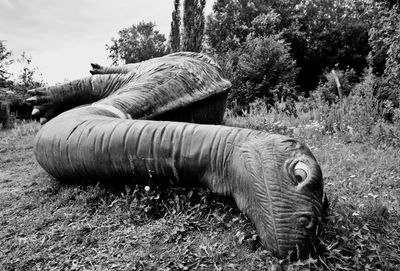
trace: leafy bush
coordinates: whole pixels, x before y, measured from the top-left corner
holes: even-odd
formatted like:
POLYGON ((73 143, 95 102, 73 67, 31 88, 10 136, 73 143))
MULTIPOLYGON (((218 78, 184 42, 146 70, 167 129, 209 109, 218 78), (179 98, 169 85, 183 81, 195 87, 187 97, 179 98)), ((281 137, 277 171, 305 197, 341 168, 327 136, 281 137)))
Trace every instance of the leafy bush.
POLYGON ((382 77, 377 83, 377 95, 380 100, 388 100, 392 102, 395 108, 400 106, 400 25, 400 17, 396 6, 389 10, 385 9, 380 10, 378 19, 374 21, 374 26, 371 28, 369 41, 372 48, 369 60, 375 74, 382 77))
POLYGON ((246 105, 257 99, 262 99, 271 105, 275 101, 279 101, 284 100, 289 97, 293 97, 295 93, 295 79, 298 71, 296 67, 296 63, 291 56, 289 52, 290 49, 287 43, 282 40, 279 35, 274 35, 263 37, 256 37, 249 35, 242 48, 235 51, 229 51, 222 55, 216 56, 233 85, 228 101, 231 105, 236 100, 238 105, 246 105))
POLYGON ((322 141, 326 135, 340 138, 345 142, 351 142, 368 143, 380 148, 395 147, 400 147, 400 109, 394 107, 390 101, 381 101, 374 95, 374 91, 377 79, 370 71, 361 82, 357 84, 350 90, 350 94, 339 101, 336 96, 335 100, 329 102, 321 96, 321 92, 317 91, 309 98, 301 98, 296 102, 278 102, 273 105, 269 105, 263 100, 257 100, 249 105, 248 109, 244 110, 242 116, 235 116, 233 110, 228 112, 227 125, 237 126, 263 130, 295 137, 303 141, 322 141), (388 122, 384 117, 388 114, 393 115, 392 121, 388 122), (295 109, 288 110, 291 106, 295 109))
POLYGON ((325 72, 324 77, 321 81, 317 89, 315 90, 313 95, 319 95, 321 99, 330 103, 336 102, 342 96, 348 96, 351 90, 358 81, 359 80, 354 69, 348 69, 344 71, 340 70, 333 70, 329 72, 325 72), (338 87, 336 80, 338 80, 340 85, 340 91, 338 87))
POLYGON ((361 82, 352 87, 348 96, 339 101, 337 95, 331 95, 332 99, 327 99, 325 93, 333 93, 328 91, 330 85, 327 83, 314 92, 311 97, 300 104, 298 111, 301 116, 307 115, 311 120, 315 120, 321 123, 325 126, 324 132, 344 137, 347 141, 366 142, 382 147, 393 146, 400 146, 399 141, 400 124, 399 119, 399 110, 389 101, 381 101, 375 94, 378 79, 370 71, 361 82), (387 114, 393 116, 392 122, 388 123, 386 119, 387 114))
POLYGON ((363 80, 352 88, 348 97, 330 104, 324 100, 312 97, 295 102, 298 116, 288 115, 274 107, 269 106, 259 100, 251 104, 242 117, 232 116, 229 111, 225 124, 236 126, 266 130, 270 132, 288 135, 293 137, 309 146, 318 160, 324 173, 324 186, 330 202, 329 214, 323 219, 323 227, 318 228, 318 238, 321 244, 316 248, 319 252, 318 259, 311 258, 303 262, 291 263, 287 270, 398 270, 400 263, 398 239, 400 235, 398 224, 399 219, 398 176, 400 121, 400 111, 387 101, 381 103, 374 94, 376 78, 372 73, 368 73, 363 80), (385 121, 384 114, 388 111, 393 112, 394 117, 392 122, 385 121))

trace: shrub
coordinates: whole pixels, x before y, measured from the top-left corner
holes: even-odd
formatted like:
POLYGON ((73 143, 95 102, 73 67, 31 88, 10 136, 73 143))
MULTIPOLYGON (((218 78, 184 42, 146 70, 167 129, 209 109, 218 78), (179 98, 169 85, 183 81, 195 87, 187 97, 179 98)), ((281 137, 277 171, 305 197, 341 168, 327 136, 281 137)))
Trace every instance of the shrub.
POLYGON ((289 45, 278 35, 273 35, 261 37, 256 37, 249 35, 246 41, 240 49, 234 51, 230 51, 216 57, 226 74, 233 84, 232 89, 228 98, 228 102, 231 107, 234 101, 239 105, 246 105, 258 99, 262 99, 271 105, 275 101, 280 101, 285 100, 289 97, 294 97, 296 92, 295 87, 295 79, 298 71, 295 60, 294 61, 289 52, 289 45))
POLYGON ((228 112, 227 125, 265 130, 274 133, 282 134, 294 137, 306 142, 310 140, 314 142, 322 142, 326 135, 340 138, 345 142, 359 142, 371 144, 377 147, 383 148, 400 146, 400 109, 394 107, 390 101, 381 101, 373 94, 377 80, 370 70, 361 82, 357 84, 349 91, 349 95, 340 101, 336 99, 330 103, 323 98, 317 90, 310 98, 300 98, 289 107, 290 102, 277 102, 273 105, 269 105, 265 100, 257 100, 251 103, 248 108, 242 111, 242 116, 236 116, 232 110, 228 112), (384 116, 390 113, 394 116, 392 122, 386 121, 384 116), (295 114, 290 111, 291 106, 295 114))
POLYGON ((379 15, 379 19, 375 20, 369 34, 369 39, 372 49, 369 58, 370 64, 373 68, 373 72, 382 78, 377 83, 377 95, 380 100, 389 100, 393 103, 394 107, 399 107, 400 103, 400 40, 400 19, 397 8, 396 6, 390 10, 384 9, 380 10, 379 15))
POLYGON ((326 101, 331 104, 338 101, 342 96, 342 98, 347 96, 350 94, 351 90, 358 81, 358 77, 354 69, 348 69, 344 71, 340 70, 333 70, 329 72, 325 72, 324 76, 320 83, 318 87, 314 92, 314 95, 318 95, 322 99, 326 101), (336 76, 339 81, 340 85, 340 91, 338 88, 336 80, 336 76))

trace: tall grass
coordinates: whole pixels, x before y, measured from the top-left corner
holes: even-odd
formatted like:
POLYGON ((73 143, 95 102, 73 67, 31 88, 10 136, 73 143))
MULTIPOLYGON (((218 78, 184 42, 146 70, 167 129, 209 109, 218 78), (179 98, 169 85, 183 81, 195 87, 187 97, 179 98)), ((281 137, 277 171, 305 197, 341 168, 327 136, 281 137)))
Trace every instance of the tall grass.
POLYGON ((381 103, 373 96, 373 77, 367 78, 355 86, 349 96, 335 102, 326 102, 316 94, 292 104, 279 103, 271 107, 260 101, 254 102, 241 118, 228 111, 225 122, 229 125, 262 130, 291 136, 307 144, 315 155, 322 169, 324 177, 324 190, 329 199, 330 209, 318 231, 318 253, 311 255, 308 260, 296 262, 274 258, 262 247, 255 228, 239 211, 232 200, 217 197, 202 189, 162 189, 155 187, 134 186, 115 191, 101 185, 91 186, 61 184, 53 181, 33 162, 32 145, 33 137, 41 126, 35 122, 19 123, 12 130, 0 131, 0 169, 8 178, 0 181, 4 188, 1 195, 4 200, 0 209, 2 230, 5 234, 1 234, 0 269, 11 270, 171 270, 393 270, 400 270, 400 146, 399 142, 400 114, 390 103, 381 103), (291 114, 294 107, 297 114, 291 114))
POLYGON ((372 75, 367 75, 364 80, 355 86, 349 96, 343 98, 334 102, 326 101, 322 99, 320 93, 316 92, 306 99, 304 98, 290 106, 295 108, 296 115, 289 114, 287 109, 289 106, 284 102, 275 104, 272 108, 261 101, 257 101, 251 104, 249 110, 243 112, 242 116, 235 116, 232 112, 228 110, 225 125, 244 127, 255 129, 260 129, 276 133, 292 136, 304 141, 324 139, 326 135, 340 138, 346 143, 352 142, 367 143, 379 147, 400 147, 400 109, 394 108, 391 102, 387 101, 379 101, 374 95, 374 79, 372 75))
POLYGON ((288 265, 288 270, 310 270, 305 267, 315 270, 400 270, 400 224, 400 197, 400 111, 387 101, 379 101, 374 95, 374 77, 368 74, 362 82, 354 86, 348 96, 332 101, 323 100, 317 90, 308 98, 289 105, 281 102, 270 107, 261 101, 251 104, 248 111, 243 112, 243 116, 236 116, 229 110, 226 117, 226 125, 266 130, 272 133, 284 134, 295 138, 307 144, 313 152, 321 166, 324 176, 324 188, 330 203, 330 211, 318 233, 322 250, 307 261, 288 265), (297 114, 290 114, 286 108, 295 106, 297 114))

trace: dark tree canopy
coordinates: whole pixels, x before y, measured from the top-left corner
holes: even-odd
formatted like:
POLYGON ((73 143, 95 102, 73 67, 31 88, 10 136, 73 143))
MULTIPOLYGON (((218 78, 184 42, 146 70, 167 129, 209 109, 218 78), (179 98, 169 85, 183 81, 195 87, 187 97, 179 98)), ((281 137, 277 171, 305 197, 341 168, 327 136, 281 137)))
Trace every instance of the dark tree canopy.
POLYGON ((374 21, 369 33, 369 42, 372 48, 370 54, 369 61, 375 75, 380 76, 384 74, 389 49, 396 44, 395 39, 399 34, 400 16, 395 9, 379 9, 377 18, 374 21))
POLYGON ((302 90, 308 92, 316 87, 324 71, 337 67, 343 70, 350 68, 354 69, 359 76, 367 66, 367 58, 370 48, 368 41, 369 19, 370 13, 369 6, 359 1, 352 2, 343 0, 327 1, 329 0, 318 0, 314 1, 302 1, 297 5, 292 15, 294 17, 286 19, 292 22, 288 29, 283 29, 283 37, 291 44, 292 52, 300 68, 298 83, 302 90))
MULTIPOLYGON (((269 16, 269 12, 272 11, 271 4, 274 1, 250 0, 241 0, 237 1, 223 0, 217 0, 213 6, 213 13, 207 19, 206 33, 209 39, 210 45, 219 52, 224 52, 236 49, 241 46, 241 44, 245 42, 248 34, 252 33, 253 28, 252 23, 259 16, 269 16)), ((253 23, 262 23, 262 18, 260 17, 253 23)), ((266 31, 271 32, 271 28, 266 31)))
POLYGON ((180 41, 181 43, 180 34, 180 0, 174 0, 174 9, 172 13, 171 29, 170 36, 169 44, 169 48, 171 52, 176 52, 180 51, 180 41))
POLYGON ((261 37, 278 34, 290 45, 290 51, 300 69, 296 82, 302 92, 308 92, 316 87, 324 71, 336 67, 343 69, 352 68, 360 75, 367 66, 366 58, 370 50, 368 39, 369 22, 371 17, 371 4, 367 1, 329 0, 321 0, 309 1, 305 0, 285 1, 240 0, 236 1, 217 0, 213 7, 213 14, 208 17, 206 32, 210 45, 217 54, 225 53, 231 50, 236 50, 243 47, 249 34, 261 37))
POLYGON ((389 100, 396 106, 400 106, 400 25, 400 17, 396 6, 390 9, 381 9, 378 13, 377 19, 374 21, 373 26, 370 31, 369 41, 372 47, 369 59, 370 65, 374 74, 380 78, 377 94, 379 99, 384 100, 389 100))
POLYGON ((290 56, 288 44, 277 35, 273 35, 266 37, 254 37, 249 35, 242 49, 234 52, 234 56, 235 62, 228 63, 226 66, 229 70, 233 88, 230 94, 229 102, 236 100, 236 104, 243 105, 248 104, 258 98, 262 99, 269 103, 271 103, 282 98, 286 98, 293 95, 293 90, 295 86, 295 80, 298 71, 295 60, 290 56))
POLYGON ((5 86, 7 78, 8 78, 9 74, 7 70, 7 66, 12 62, 10 59, 12 53, 9 51, 7 49, 4 43, 4 41, 0 41, 0 87, 5 86))
POLYGON ((165 44, 166 39, 164 35, 159 33, 159 31, 155 29, 155 24, 151 22, 140 22, 137 26, 133 25, 118 32, 119 38, 111 38, 111 45, 106 45, 107 49, 110 53, 109 57, 112 59, 114 64, 116 64, 120 61, 127 63, 134 63, 165 55, 166 51, 165 44))
POLYGON ((204 9, 206 2, 205 0, 184 0, 183 19, 183 24, 182 43, 181 50, 184 51, 200 52, 202 47, 202 43, 205 23, 204 16, 204 9))

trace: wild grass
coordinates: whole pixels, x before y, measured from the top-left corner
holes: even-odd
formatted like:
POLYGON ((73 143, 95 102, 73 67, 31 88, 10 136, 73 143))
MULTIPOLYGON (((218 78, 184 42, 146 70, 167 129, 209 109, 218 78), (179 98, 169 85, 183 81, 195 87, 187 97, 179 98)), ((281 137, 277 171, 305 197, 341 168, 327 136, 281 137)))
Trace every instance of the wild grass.
MULTIPOLYGON (((243 117, 230 116, 224 124, 228 125, 261 129, 294 137, 307 144, 321 165, 324 176, 325 191, 330 201, 330 210, 319 233, 322 252, 310 258, 313 270, 398 270, 400 266, 400 168, 400 122, 397 116, 398 112, 390 105, 381 105, 375 101, 370 102, 360 98, 358 92, 339 103, 329 105, 320 101, 310 108, 313 103, 312 98, 307 101, 296 103, 298 117, 284 113, 277 106, 269 108, 259 101, 250 106, 249 112, 244 112, 243 117), (382 114, 385 110, 392 112, 394 116, 391 122, 386 121, 382 114), (309 108, 303 107, 305 102, 309 108)), ((286 267, 297 271, 293 264, 286 267)))
POLYGON ((239 212, 232 199, 215 196, 205 189, 159 189, 155 187, 133 186, 116 189, 99 184, 88 185, 64 184, 51 179, 35 161, 32 152, 32 140, 39 127, 36 123, 23 123, 11 130, 0 132, 0 270, 400 270, 400 149, 395 139, 397 135, 379 130, 381 125, 388 131, 397 131, 395 124, 374 118, 371 124, 361 105, 359 114, 349 114, 349 107, 355 108, 354 101, 332 107, 327 105, 304 109, 306 104, 297 103, 298 116, 294 117, 277 108, 271 109, 260 103, 254 105, 243 117, 227 116, 225 124, 264 130, 292 136, 307 144, 321 165, 324 176, 325 191, 329 199, 330 209, 318 231, 318 251, 305 261, 291 262, 273 257, 264 249, 252 224, 239 212))

